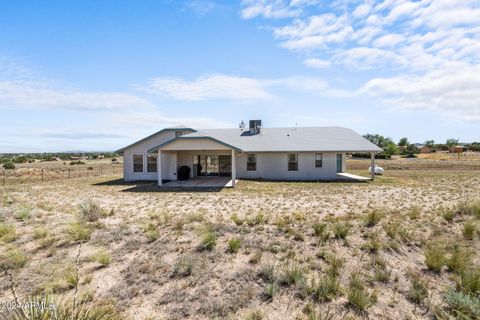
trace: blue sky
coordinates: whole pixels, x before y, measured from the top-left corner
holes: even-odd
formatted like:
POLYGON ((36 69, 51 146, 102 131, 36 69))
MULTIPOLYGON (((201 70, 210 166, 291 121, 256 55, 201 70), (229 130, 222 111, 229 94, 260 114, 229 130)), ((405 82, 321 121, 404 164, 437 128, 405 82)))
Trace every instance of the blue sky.
POLYGON ((431 0, 337 1, 301 0, 219 1, 200 0, 194 1, 108 1, 22 1, 4 0, 0 7, 0 152, 22 152, 84 150, 114 150, 166 126, 185 124, 196 128, 235 127, 242 120, 261 118, 266 126, 322 126, 335 125, 349 127, 360 133, 379 133, 397 140, 405 135, 417 143, 431 138, 440 143, 451 137, 466 141, 480 141, 480 5, 479 1, 431 0))

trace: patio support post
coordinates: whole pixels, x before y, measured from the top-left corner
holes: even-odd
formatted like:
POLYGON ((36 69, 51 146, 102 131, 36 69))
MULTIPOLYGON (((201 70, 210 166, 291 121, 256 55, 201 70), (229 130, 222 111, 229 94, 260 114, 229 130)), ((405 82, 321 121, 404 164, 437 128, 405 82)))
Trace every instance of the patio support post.
POLYGON ((375 172, 375 153, 373 152, 371 152, 371 178, 372 182, 374 180, 375 172))
POLYGON ((231 154, 232 160, 232 187, 235 187, 236 183, 236 164, 235 151, 236 150, 232 149, 232 156, 231 154))
POLYGON ((157 168, 158 182, 158 186, 161 186, 162 184, 162 172, 161 159, 162 153, 160 149, 158 150, 157 159, 157 168))

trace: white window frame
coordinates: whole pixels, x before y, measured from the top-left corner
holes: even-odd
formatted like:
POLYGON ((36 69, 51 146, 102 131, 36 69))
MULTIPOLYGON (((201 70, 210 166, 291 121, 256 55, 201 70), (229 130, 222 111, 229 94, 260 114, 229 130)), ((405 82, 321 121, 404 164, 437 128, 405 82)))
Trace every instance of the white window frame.
POLYGON ((287 171, 290 172, 298 172, 299 170, 299 154, 297 153, 287 153, 287 171), (288 157, 292 154, 294 154, 296 157, 296 170, 290 170, 289 165, 291 161, 290 162, 290 157, 288 157))
POLYGON ((146 156, 146 172, 149 173, 157 173, 158 171, 158 166, 157 168, 158 160, 158 154, 156 153, 147 153, 146 156), (148 160, 149 156, 153 156, 155 158, 155 162, 156 170, 154 171, 149 171, 149 164, 148 160))
POLYGON ((317 168, 323 168, 323 153, 314 153, 314 167, 317 168), (320 158, 321 164, 320 166, 317 166, 317 155, 320 155, 321 159, 320 158))
POLYGON ((256 153, 247 153, 245 156, 245 163, 246 171, 249 172, 256 172, 258 168, 258 157, 256 153), (248 156, 250 155, 254 155, 255 157, 255 170, 249 170, 248 167, 248 156))
POLYGON ((133 173, 136 174, 140 174, 145 172, 145 157, 144 153, 133 153, 132 155, 132 159, 133 173), (142 158, 142 171, 135 171, 135 156, 141 156, 142 158))

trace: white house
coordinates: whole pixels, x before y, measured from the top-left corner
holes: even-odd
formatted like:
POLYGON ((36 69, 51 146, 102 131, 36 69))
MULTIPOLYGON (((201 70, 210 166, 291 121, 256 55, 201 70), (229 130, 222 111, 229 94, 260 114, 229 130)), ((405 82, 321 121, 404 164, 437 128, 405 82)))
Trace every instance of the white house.
POLYGON ((343 179, 349 175, 345 173, 345 154, 354 152, 371 153, 373 166, 374 154, 381 151, 381 149, 350 129, 339 127, 304 127, 282 128, 262 128, 260 120, 251 120, 248 129, 241 123, 239 128, 225 129, 194 129, 189 127, 179 126, 164 129, 121 149, 115 152, 123 154, 124 160, 124 181, 149 180, 157 180, 159 185, 168 181, 177 180, 180 167, 187 166, 190 170, 188 179, 197 181, 201 178, 218 177, 227 177, 229 185, 234 187, 237 179, 296 180, 334 180, 343 179))

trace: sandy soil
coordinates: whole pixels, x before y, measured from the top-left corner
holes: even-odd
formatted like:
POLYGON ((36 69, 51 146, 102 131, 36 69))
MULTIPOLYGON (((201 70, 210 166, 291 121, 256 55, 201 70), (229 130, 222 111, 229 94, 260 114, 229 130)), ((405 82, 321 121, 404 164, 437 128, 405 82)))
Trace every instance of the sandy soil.
MULTIPOLYGON (((115 176, 91 177, 49 183, 18 185, 0 189, 0 222, 16 229, 16 240, 0 240, 0 249, 5 252, 14 247, 20 249, 28 260, 26 265, 14 271, 17 293, 24 299, 31 295, 49 291, 70 297, 74 291, 66 279, 67 270, 75 265, 80 243, 71 239, 67 231, 71 223, 79 219, 79 205, 90 200, 99 204, 105 213, 98 221, 86 223, 93 231, 91 238, 81 247, 79 294, 92 304, 107 300, 114 302, 128 319, 317 319, 328 314, 334 319, 354 318, 395 319, 428 319, 433 317, 437 308, 445 308, 443 294, 456 284, 456 274, 445 267, 438 273, 430 271, 425 264, 425 249, 434 241, 449 250, 455 244, 473 250, 472 262, 478 263, 480 248, 478 217, 458 214, 449 222, 444 213, 459 203, 480 201, 480 174, 473 172, 423 172, 391 171, 373 182, 361 183, 298 183, 241 181, 236 189, 212 190, 164 190, 150 183, 124 184, 115 176), (340 287, 337 293, 326 301, 318 300, 315 283, 329 272, 334 257, 345 262, 338 275, 340 287), (358 272, 365 284, 364 295, 376 295, 376 300, 363 311, 351 304, 349 296, 350 275, 358 272), (411 298, 412 282, 415 274, 420 276, 429 294, 419 302, 411 298), (90 258, 100 249, 108 251, 112 260, 106 267, 90 258), (348 225, 349 231, 345 239, 336 239, 333 232, 338 225, 348 225), (477 229, 472 238, 466 238, 463 232, 465 223, 473 221, 477 229), (328 239, 315 234, 313 224, 326 223, 328 239), (379 212, 380 220, 369 226, 366 216, 373 211, 379 212), (386 230, 396 222, 396 228, 408 236, 390 236, 386 230), (228 242, 233 239, 239 241, 239 252, 231 252, 228 242), (210 250, 202 240, 210 235, 216 239, 210 250), (388 279, 378 280, 378 268, 388 272, 388 279), (34 233, 40 228, 47 230, 47 235, 40 237, 34 233), (30 215, 23 219, 18 215, 26 209, 30 215), (288 281, 293 269, 297 271, 294 280, 288 281)), ((0 277, 0 301, 12 300, 11 282, 3 273, 0 277)))

